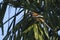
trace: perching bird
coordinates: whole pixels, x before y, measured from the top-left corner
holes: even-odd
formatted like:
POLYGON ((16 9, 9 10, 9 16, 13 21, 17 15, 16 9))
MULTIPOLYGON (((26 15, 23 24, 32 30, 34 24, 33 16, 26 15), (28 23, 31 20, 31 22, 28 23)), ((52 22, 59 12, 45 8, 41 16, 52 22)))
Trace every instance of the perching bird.
POLYGON ((43 16, 35 12, 32 12, 32 17, 43 18, 43 16))
POLYGON ((41 17, 42 18, 44 17, 38 13, 34 12, 32 12, 32 17, 38 21, 41 17))
POLYGON ((40 21, 40 18, 44 19, 43 18, 43 16, 35 12, 32 12, 32 16, 34 20, 39 21, 40 21))
POLYGON ((32 12, 32 16, 34 20, 41 22, 47 26, 49 28, 50 28, 49 24, 48 26, 43 17, 43 16, 35 12, 32 12))

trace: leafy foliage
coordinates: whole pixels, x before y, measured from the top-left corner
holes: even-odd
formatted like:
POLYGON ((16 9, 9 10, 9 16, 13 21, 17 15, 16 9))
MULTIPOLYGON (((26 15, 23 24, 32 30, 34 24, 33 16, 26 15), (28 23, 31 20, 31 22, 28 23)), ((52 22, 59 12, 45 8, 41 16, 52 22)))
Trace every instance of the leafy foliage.
MULTIPOLYGON (((6 35, 3 39, 4 40, 9 40, 7 39, 12 40, 12 39, 15 40, 22 40, 20 39, 25 40, 60 40, 58 36, 59 36, 57 33, 58 30, 60 30, 60 4, 59 6, 60 2, 59 0, 15 0, 17 1, 11 0, 4 0, 2 4, 1 3, 2 7, 0 10, 0 14, 1 12, 0 17, 0 25, 3 25, 13 18, 14 18, 9 27, 6 35), (7 5, 13 6, 13 7, 17 9, 17 8, 21 8, 19 9, 22 11, 20 11, 12 17, 9 19, 4 23, 2 23, 3 18, 6 10, 7 5), (22 17, 24 18, 20 21, 15 25, 16 21, 16 16, 17 16, 23 11, 24 11, 24 15, 22 17), (32 16, 32 12, 34 12, 38 14, 43 16, 43 18, 36 18, 32 16), (10 31, 10 29, 12 26, 13 24, 13 27, 10 31), (24 9, 21 10, 22 7, 24 9), (17 31, 17 35, 16 33, 17 31), (50 29, 50 30, 49 31, 49 29, 50 29)), ((3 30, 2 30, 2 34, 3 34, 3 30)), ((3 27, 1 27, 2 29, 3 29, 3 27)))

